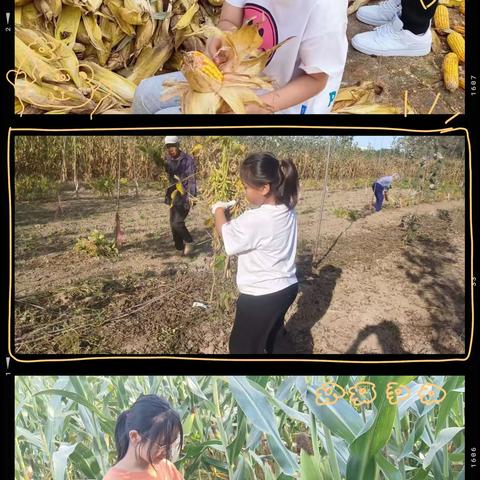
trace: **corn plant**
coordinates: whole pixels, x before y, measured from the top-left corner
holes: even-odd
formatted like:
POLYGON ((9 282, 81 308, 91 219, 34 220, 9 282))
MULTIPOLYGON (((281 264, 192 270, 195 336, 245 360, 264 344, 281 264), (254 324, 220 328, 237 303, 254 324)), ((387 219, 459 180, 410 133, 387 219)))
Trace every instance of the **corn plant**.
POLYGON ((15 479, 38 478, 60 480, 99 479, 116 460, 113 435, 116 418, 133 403, 140 394, 154 393, 165 397, 181 415, 185 438, 183 451, 176 465, 186 479, 273 480, 407 480, 430 479, 461 480, 464 474, 464 378, 456 376, 389 376, 291 377, 273 376, 239 377, 122 376, 54 377, 16 377, 15 444, 15 479), (411 394, 398 403, 392 402, 392 386, 392 381, 411 394), (433 394, 425 395, 425 387, 434 383, 433 394), (324 390, 324 386, 334 384, 335 390, 324 390), (361 390, 361 385, 369 385, 366 393, 361 390))

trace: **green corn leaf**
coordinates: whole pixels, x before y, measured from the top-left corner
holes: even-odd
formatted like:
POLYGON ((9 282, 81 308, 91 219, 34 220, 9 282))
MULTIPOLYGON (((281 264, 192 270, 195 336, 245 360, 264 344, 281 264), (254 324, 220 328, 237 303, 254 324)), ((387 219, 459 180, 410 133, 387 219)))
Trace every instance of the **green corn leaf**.
POLYGON ((305 401, 309 408, 320 421, 326 425, 333 434, 341 437, 349 443, 353 442, 356 437, 360 432, 364 425, 363 420, 360 415, 347 401, 342 398, 337 401, 334 405, 324 405, 320 406, 316 404, 315 389, 309 388, 306 393, 305 401))
POLYGON ((242 456, 239 461, 236 469, 233 476, 233 480, 255 480, 255 474, 250 462, 246 460, 244 456, 242 456))
POLYGON ((402 475, 400 471, 393 465, 380 453, 375 456, 378 466, 385 476, 386 480, 404 480, 402 475))
MULTIPOLYGON (((347 467, 347 480, 369 480, 374 478, 377 474, 377 465, 375 461, 375 456, 379 451, 387 442, 391 436, 394 423, 397 412, 397 405, 392 405, 388 402, 385 393, 377 397, 376 401, 377 411, 371 427, 354 440, 350 447, 351 453, 347 467)), ((416 377, 404 376, 401 377, 381 377, 382 391, 384 393, 384 387, 390 381, 402 384, 406 384, 416 377)))
POLYGON ((234 439, 227 448, 228 452, 228 457, 232 459, 232 462, 236 462, 236 460, 245 444, 247 433, 247 420, 243 412, 240 410, 238 418, 239 425, 234 439))
POLYGON ((440 431, 436 437, 434 441, 426 455, 423 461, 423 468, 426 469, 432 462, 439 451, 446 445, 460 432, 465 429, 462 427, 453 427, 451 428, 446 428, 440 431))
POLYGON ((61 445, 58 450, 54 452, 52 456, 53 476, 53 480, 64 480, 67 466, 68 459, 75 449, 77 445, 76 443, 71 445, 61 445))
POLYGON ((313 456, 308 454, 305 450, 301 450, 300 463, 301 480, 318 480, 318 475, 319 465, 317 465, 313 456))
POLYGON ((438 413, 437 420, 435 427, 435 433, 436 435, 446 426, 447 420, 450 414, 451 410, 461 393, 453 390, 459 384, 464 381, 461 377, 453 376, 448 378, 443 387, 447 391, 447 395, 441 403, 438 413))
POLYGON ((283 472, 291 475, 299 469, 294 454, 287 449, 280 438, 277 427, 273 410, 267 399, 251 386, 245 377, 229 377, 229 384, 232 392, 240 407, 252 423, 258 428, 267 434, 269 444, 273 455, 283 472))

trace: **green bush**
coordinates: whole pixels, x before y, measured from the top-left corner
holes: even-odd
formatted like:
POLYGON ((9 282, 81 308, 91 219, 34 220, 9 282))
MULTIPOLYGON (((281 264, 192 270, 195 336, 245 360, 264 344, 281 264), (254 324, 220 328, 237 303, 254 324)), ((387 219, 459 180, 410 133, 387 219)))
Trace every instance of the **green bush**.
POLYGON ((118 255, 118 250, 115 246, 114 242, 110 241, 106 239, 105 235, 95 229, 87 238, 82 238, 78 240, 74 247, 74 251, 85 253, 90 256, 95 257, 112 257, 118 255))
POLYGON ((44 176, 40 175, 41 176, 23 176, 15 180, 15 198, 18 200, 34 200, 50 198, 55 198, 58 193, 58 184, 44 176))

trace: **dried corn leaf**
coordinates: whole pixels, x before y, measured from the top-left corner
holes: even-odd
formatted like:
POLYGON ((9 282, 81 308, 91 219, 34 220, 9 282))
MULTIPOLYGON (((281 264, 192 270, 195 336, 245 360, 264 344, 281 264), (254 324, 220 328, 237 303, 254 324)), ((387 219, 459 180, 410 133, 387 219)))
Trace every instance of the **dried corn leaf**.
POLYGON ((79 8, 67 5, 65 5, 62 10, 57 22, 55 32, 55 38, 58 40, 62 40, 67 46, 71 46, 75 43, 81 19, 82 12, 79 8))
POLYGON ((85 29, 89 39, 91 43, 96 49, 100 51, 104 51, 105 47, 103 41, 103 35, 101 30, 94 15, 84 15, 82 18, 85 29))
POLYGON ((169 40, 162 45, 158 45, 154 47, 147 46, 143 49, 136 62, 131 73, 127 78, 135 84, 139 84, 144 79, 152 76, 161 70, 173 51, 173 47, 169 40))
POLYGON ((198 11, 200 6, 196 3, 194 3, 181 17, 178 21, 173 28, 175 30, 180 30, 185 28, 189 26, 194 16, 198 11))

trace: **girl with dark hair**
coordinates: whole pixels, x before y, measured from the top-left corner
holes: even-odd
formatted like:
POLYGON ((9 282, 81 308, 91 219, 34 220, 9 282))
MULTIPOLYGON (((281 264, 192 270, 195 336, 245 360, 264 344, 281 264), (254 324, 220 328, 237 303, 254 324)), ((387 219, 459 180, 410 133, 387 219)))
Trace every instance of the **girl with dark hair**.
POLYGON ((125 411, 118 417, 115 429, 115 440, 117 452, 117 463, 106 474, 103 480, 183 480, 183 476, 173 464, 182 448, 183 440, 183 431, 180 418, 177 412, 173 410, 167 401, 156 395, 141 395, 129 410, 125 411))
POLYGON ((245 188, 247 200, 256 207, 245 212, 236 219, 227 222, 225 212, 233 202, 218 202, 212 206, 216 228, 224 243, 226 254, 238 256, 237 284, 240 294, 238 299, 234 324, 229 343, 230 354, 259 354, 270 353, 279 354, 294 353, 293 345, 284 325, 284 316, 298 294, 295 261, 297 242, 297 220, 294 208, 298 197, 298 174, 295 166, 291 160, 278 161, 271 153, 257 153, 246 157, 240 169, 240 176, 245 188))

